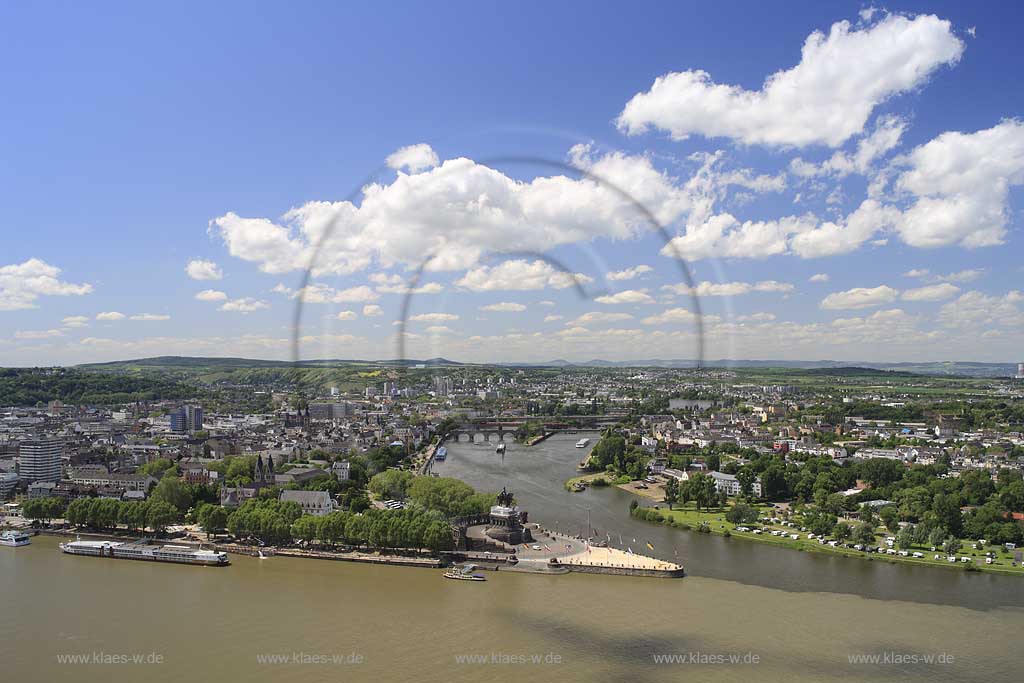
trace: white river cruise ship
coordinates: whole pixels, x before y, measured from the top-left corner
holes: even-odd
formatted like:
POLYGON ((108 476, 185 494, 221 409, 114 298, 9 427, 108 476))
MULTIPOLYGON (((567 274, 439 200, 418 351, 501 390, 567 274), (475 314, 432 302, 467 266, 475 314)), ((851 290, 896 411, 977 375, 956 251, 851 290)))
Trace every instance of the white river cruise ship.
POLYGON ((78 541, 58 544, 63 553, 78 555, 86 555, 119 559, 127 559, 142 560, 211 566, 225 566, 231 563, 226 552, 197 549, 186 546, 164 545, 153 545, 140 542, 124 543, 105 541, 78 541))

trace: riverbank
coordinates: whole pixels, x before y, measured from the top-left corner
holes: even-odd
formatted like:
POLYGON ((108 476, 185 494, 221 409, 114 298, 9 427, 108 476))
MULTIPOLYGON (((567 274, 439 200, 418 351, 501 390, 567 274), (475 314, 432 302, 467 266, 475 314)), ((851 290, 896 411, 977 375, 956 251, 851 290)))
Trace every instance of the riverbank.
POLYGON ((428 556, 389 555, 374 553, 366 553, 354 550, 341 552, 312 550, 291 548, 279 548, 265 549, 233 544, 219 544, 214 547, 220 551, 251 556, 259 556, 260 551, 268 552, 269 557, 289 557, 374 564, 397 566, 433 568, 443 568, 446 563, 438 557, 428 556))
POLYGON ((598 479, 603 479, 607 482, 608 473, 602 472, 594 472, 574 477, 573 477, 565 481, 563 485, 566 490, 573 491, 575 485, 579 484, 588 485, 598 479))
POLYGON ((417 459, 415 466, 417 474, 421 476, 426 475, 434 464, 434 460, 437 449, 440 448, 444 441, 444 436, 436 443, 430 444, 422 454, 422 459, 417 459))
POLYGON ((230 554, 258 557, 262 551, 268 557, 278 556, 399 566, 438 568, 445 566, 444 560, 439 557, 425 554, 394 555, 375 552, 365 552, 355 549, 332 551, 294 548, 261 547, 231 543, 217 543, 216 539, 203 541, 185 538, 173 538, 163 539, 124 533, 111 533, 82 530, 60 529, 39 529, 34 531, 42 535, 61 537, 79 537, 86 539, 128 543, 144 539, 157 543, 169 543, 226 552, 230 554))
MULTIPOLYGON (((819 543, 819 539, 810 537, 808 532, 778 524, 735 525, 726 519, 724 509, 697 511, 692 505, 670 510, 662 507, 646 509, 657 509, 661 519, 643 521, 670 526, 685 531, 709 533, 736 539, 784 547, 800 552, 812 552, 886 563, 923 565, 963 571, 968 571, 1024 576, 1024 567, 1019 563, 1013 567, 1014 560, 1000 548, 995 550, 996 557, 991 564, 985 564, 985 550, 973 548, 968 544, 956 553, 956 562, 949 562, 945 553, 940 549, 933 551, 929 547, 917 546, 905 550, 909 553, 920 552, 925 556, 920 558, 875 552, 869 553, 852 548, 819 543), (748 526, 750 531, 738 531, 736 526, 748 526), (970 557, 970 562, 961 562, 960 557, 970 557), (785 532, 784 535, 772 535, 770 531, 785 532), (762 533, 755 533, 755 528, 762 533)), ((758 506, 759 512, 770 512, 770 506, 758 506)))

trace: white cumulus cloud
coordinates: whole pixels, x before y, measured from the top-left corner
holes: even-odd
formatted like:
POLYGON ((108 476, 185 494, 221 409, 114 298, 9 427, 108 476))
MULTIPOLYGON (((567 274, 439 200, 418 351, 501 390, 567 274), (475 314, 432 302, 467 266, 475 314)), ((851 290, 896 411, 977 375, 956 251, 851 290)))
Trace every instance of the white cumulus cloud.
MULTIPOLYGON (((344 274, 364 270, 375 260, 386 268, 398 263, 418 267, 428 256, 433 270, 469 269, 477 265, 483 254, 514 251, 543 253, 557 246, 598 238, 627 239, 652 228, 635 205, 618 191, 589 177, 574 179, 562 174, 523 182, 464 157, 413 175, 400 174, 391 184, 372 183, 363 189, 362 203, 314 201, 287 211, 279 223, 265 218, 246 218, 231 211, 210 221, 210 233, 222 238, 232 256, 258 264, 262 272, 284 273, 307 268, 320 241, 333 225, 313 265, 314 273, 344 274)), ((655 168, 647 156, 610 153, 594 159, 586 146, 573 149, 573 162, 632 196, 663 224, 673 223, 694 206, 693 190, 678 184, 677 179, 655 168)))
POLYGON ((409 320, 414 321, 440 322, 447 321, 454 321, 459 319, 459 315, 451 313, 435 312, 430 313, 423 313, 410 316, 409 320))
POLYGON ((872 288, 855 288, 830 294, 821 301, 820 308, 828 310, 853 310, 879 306, 894 301, 899 294, 897 289, 884 285, 872 288))
POLYGON ((304 303, 322 304, 327 303, 360 303, 374 301, 380 298, 378 292, 366 285, 361 285, 339 290, 325 284, 313 282, 308 284, 303 288, 296 290, 289 288, 282 284, 278 284, 273 288, 274 292, 282 294, 294 299, 301 298, 304 303))
POLYGON ((414 174, 434 167, 439 164, 439 157, 429 144, 420 143, 401 148, 387 157, 386 162, 389 167, 396 170, 406 170, 414 174))
POLYGON ((913 196, 916 200, 903 214, 897 225, 897 230, 903 241, 912 246, 930 248, 957 245, 970 248, 1000 245, 1004 242, 1009 215, 1008 198, 1010 188, 1024 184, 1024 123, 1017 120, 1007 120, 991 128, 971 133, 947 132, 916 148, 903 160, 907 168, 896 181, 897 188, 913 196))
POLYGON ((269 308, 271 306, 266 302, 248 297, 241 298, 227 301, 220 306, 218 310, 229 312, 251 313, 255 311, 269 308))
POLYGON ((188 276, 193 279, 202 281, 211 280, 221 280, 223 277, 223 271, 214 261, 195 259, 188 262, 185 269, 188 276))
POLYGON ((614 281, 624 281, 633 279, 643 274, 654 271, 651 266, 641 264, 633 267, 618 271, 612 271, 607 274, 607 279, 614 281))
POLYGON ((751 91, 738 86, 715 83, 706 71, 696 70, 669 73, 656 79, 650 90, 637 94, 628 102, 618 119, 619 128, 630 135, 655 128, 667 131, 674 139, 681 140, 693 134, 731 138, 746 144, 793 146, 820 144, 836 147, 862 131, 874 108, 892 96, 918 87, 940 66, 957 63, 965 46, 954 34, 950 22, 931 15, 912 17, 890 14, 874 24, 855 29, 848 21, 835 22, 827 35, 817 31, 806 38, 798 65, 768 76, 761 90, 751 91))
POLYGON ((79 296, 91 293, 93 289, 92 285, 87 283, 79 284, 64 282, 59 279, 61 269, 37 258, 30 258, 22 263, 0 266, 0 311, 5 311, 37 308, 37 298, 44 296, 79 296))
POLYGON ((493 304, 485 305, 480 307, 480 310, 494 312, 520 312, 526 310, 526 306, 522 304, 511 302, 501 302, 493 304))
POLYGON ((21 340, 36 340, 52 338, 63 336, 63 331, 59 329, 50 329, 46 330, 19 330, 14 333, 14 338, 21 340))
POLYGON ((202 301, 212 302, 213 301, 225 301, 228 297, 226 293, 222 291, 209 289, 198 292, 195 296, 195 299, 202 301))
POLYGON ((901 298, 907 301, 942 301, 953 297, 960 293, 960 288, 950 283, 941 283, 907 290, 903 292, 901 298))
POLYGON ((567 322, 566 325, 572 325, 581 326, 594 323, 612 322, 633 319, 632 315, 625 313, 620 313, 593 311, 581 315, 574 320, 567 322))
POLYGON ((736 282, 716 283, 708 281, 699 282, 693 289, 684 284, 668 285, 663 286, 662 290, 671 291, 679 295, 716 296, 736 296, 752 292, 781 292, 786 293, 794 290, 794 286, 789 283, 785 283, 772 280, 753 282, 736 282))
POLYGON ((397 274, 373 273, 368 276, 368 279, 376 285, 376 291, 380 293, 403 294, 409 293, 414 294, 435 294, 444 290, 444 286, 436 282, 429 282, 410 288, 411 283, 406 281, 402 276, 397 274))
POLYGON ((643 318, 641 322, 646 325, 657 325, 669 323, 684 323, 695 322, 699 316, 684 308, 672 308, 666 310, 659 314, 643 318))
POLYGON ((539 259, 530 262, 522 259, 507 260, 494 267, 483 266, 470 270, 454 284, 472 291, 521 291, 538 290, 546 288, 563 289, 592 282, 594 278, 578 273, 567 273, 556 268, 546 261, 539 259))
POLYGON ((607 305, 630 304, 652 304, 656 302, 644 288, 643 290, 624 290, 611 295, 603 295, 595 298, 595 302, 607 305))

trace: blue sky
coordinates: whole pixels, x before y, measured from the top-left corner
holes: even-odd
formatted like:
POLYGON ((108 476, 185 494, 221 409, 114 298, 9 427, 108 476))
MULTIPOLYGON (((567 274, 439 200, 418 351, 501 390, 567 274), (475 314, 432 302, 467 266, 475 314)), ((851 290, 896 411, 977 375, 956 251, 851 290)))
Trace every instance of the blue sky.
POLYGON ((289 357, 293 308, 317 222, 346 215, 305 299, 302 353, 308 357, 388 357, 394 355, 401 286, 431 248, 447 257, 422 279, 440 291, 414 295, 406 353, 478 360, 693 357, 695 305, 664 242, 605 186, 544 164, 510 163, 510 155, 573 164, 629 190, 662 219, 698 283, 708 357, 879 360, 1014 360, 1024 313, 1019 260, 1024 96, 1017 32, 1023 11, 1014 5, 910 4, 788 3, 786 7, 668 3, 484 6, 468 3, 371 5, 323 3, 149 6, 43 3, 0 7, 0 198, 4 239, 0 267, 0 365, 55 364, 166 354, 289 357), (384 159, 413 144, 409 156, 422 166, 390 169, 384 159), (369 177, 381 184, 378 201, 369 207, 358 190, 369 177), (585 297, 550 268, 555 261, 576 273, 585 297), (800 53, 815 31, 822 32, 820 54, 800 53), (638 266, 651 268, 629 279, 607 275, 638 266), (501 257, 510 244, 538 256, 501 257), (651 90, 656 78, 668 75, 669 89, 651 90), (776 92, 761 88, 778 71, 776 92))

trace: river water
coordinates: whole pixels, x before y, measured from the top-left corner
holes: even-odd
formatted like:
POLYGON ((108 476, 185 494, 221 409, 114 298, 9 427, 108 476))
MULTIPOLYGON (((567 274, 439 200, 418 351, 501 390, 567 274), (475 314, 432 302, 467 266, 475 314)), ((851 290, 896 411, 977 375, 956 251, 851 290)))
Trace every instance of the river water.
POLYGON ((53 538, 37 537, 28 548, 0 548, 0 581, 4 598, 0 616, 0 662, 5 680, 20 681, 487 681, 644 681, 1016 680, 1022 663, 1017 643, 1024 623, 1023 590, 1016 579, 813 555, 633 522, 626 511, 630 495, 610 489, 571 494, 561 489, 582 453, 571 446, 577 437, 561 436, 529 449, 510 444, 504 461, 486 445, 449 444, 449 459, 436 469, 488 490, 507 486, 536 521, 567 531, 585 527, 588 505, 593 527, 629 544, 654 543, 656 554, 684 562, 690 576, 676 580, 574 574, 555 576, 489 572, 485 583, 445 581, 437 570, 372 566, 302 559, 233 557, 230 568, 206 568, 61 555, 53 538), (851 659, 877 658, 880 663, 851 663, 851 659))

